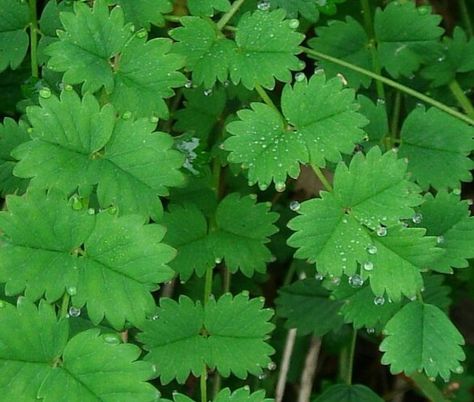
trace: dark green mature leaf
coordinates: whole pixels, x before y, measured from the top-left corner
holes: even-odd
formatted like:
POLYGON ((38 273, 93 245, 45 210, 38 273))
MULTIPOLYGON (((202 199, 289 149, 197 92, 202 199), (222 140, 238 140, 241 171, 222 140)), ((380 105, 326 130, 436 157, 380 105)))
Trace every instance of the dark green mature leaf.
POLYGON ((418 9, 413 1, 401 2, 390 2, 384 10, 377 9, 375 15, 374 22, 375 34, 377 38, 379 60, 382 66, 394 77, 409 76, 420 67, 421 63, 430 61, 440 53, 439 39, 444 31, 439 25, 442 19, 440 15, 432 14, 429 8, 425 6, 418 9))
POLYGON ((445 37, 443 41, 444 45, 444 50, 443 55, 438 58, 437 62, 431 64, 425 67, 422 71, 422 76, 432 81, 432 86, 440 86, 450 84, 455 78, 457 73, 464 73, 474 70, 474 39, 468 40, 464 31, 459 27, 455 27, 452 38, 445 37))
POLYGON ((386 337, 380 346, 380 350, 384 353, 381 363, 390 365, 390 369, 393 374, 403 372, 408 375, 421 370, 425 371, 428 376, 436 378, 439 374, 445 381, 449 380, 451 371, 458 371, 463 368, 458 363, 466 358, 460 345, 464 345, 464 339, 448 318, 438 307, 428 304, 423 304, 417 301, 413 301, 407 305, 390 320, 384 330, 386 337))
POLYGON ((29 22, 29 9, 27 3, 16 0, 0 0, 0 8, 1 12, 0 25, 0 72, 4 70, 9 66, 13 69, 17 68, 23 60, 28 49, 29 41, 28 34, 24 31, 29 22))
POLYGON ((452 300, 450 296, 451 288, 448 284, 444 283, 444 275, 429 274, 425 274, 424 277, 423 302, 434 305, 438 307, 447 313, 451 304, 452 304, 452 300))
MULTIPOLYGON (((225 388, 220 391, 214 400, 214 402, 273 402, 273 399, 265 398, 265 391, 261 390, 251 393, 249 387, 245 385, 245 387, 240 388, 233 392, 229 388, 225 388)), ((173 395, 175 402, 194 402, 190 397, 180 394, 173 395)))
POLYGON ((66 320, 57 321, 53 308, 42 301, 37 309, 28 299, 20 298, 16 308, 2 301, 0 311, 0 324, 3 329, 0 334, 0 383, 3 398, 7 400, 31 402, 41 399, 47 401, 60 401, 67 395, 67 400, 73 402, 91 402, 99 400, 110 402, 119 400, 125 402, 144 402, 158 399, 161 394, 150 384, 146 383, 154 374, 152 364, 137 360, 140 354, 140 349, 132 344, 120 345, 117 338, 110 344, 107 336, 99 337, 99 331, 95 329, 83 332, 68 341, 68 324, 66 320))
POLYGON ((220 11, 224 12, 229 10, 231 4, 230 4, 229 0, 188 0, 187 6, 191 14, 197 16, 214 16, 214 10, 220 11))
POLYGON ((77 307, 87 306, 88 315, 93 323, 97 324, 105 318, 116 328, 123 328, 126 319, 136 325, 154 312, 154 301, 150 292, 157 284, 171 279, 174 273, 166 264, 175 256, 175 250, 161 242, 165 231, 160 225, 143 225, 143 218, 131 215, 118 218, 105 211, 97 215, 90 211, 80 210, 72 201, 72 206, 57 193, 51 193, 47 196, 37 193, 25 197, 11 196, 7 198, 8 212, 0 212, 0 228, 8 238, 0 249, 0 281, 5 283, 8 294, 18 294, 24 291, 29 298, 36 300, 45 295, 49 302, 57 300, 67 291, 72 297, 72 304, 77 307))
POLYGON ((150 116, 167 117, 168 111, 163 99, 174 95, 173 88, 183 85, 186 78, 177 70, 183 66, 184 60, 178 55, 169 53, 172 45, 170 40, 159 38, 147 42, 141 31, 134 35, 129 24, 125 25, 122 8, 114 7, 110 13, 105 0, 95 1, 93 9, 82 3, 75 2, 75 13, 62 13, 60 17, 65 30, 59 36, 60 40, 49 45, 45 52, 50 58, 47 65, 55 71, 65 72, 63 79, 68 84, 82 84, 83 93, 88 91, 95 92, 104 87, 106 92, 111 95, 111 100, 120 112, 130 112, 138 116, 150 116))
POLYGON ((284 121, 277 111, 266 105, 258 103, 252 104, 252 110, 243 110, 237 113, 240 119, 227 125, 227 130, 234 135, 224 142, 225 149, 231 151, 228 161, 240 163, 249 168, 248 177, 250 183, 258 182, 261 188, 266 189, 273 179, 278 190, 283 192, 287 174, 295 179, 300 173, 299 163, 309 163, 324 167, 326 160, 337 163, 341 158, 341 153, 352 153, 355 144, 363 139, 364 133, 361 128, 368 121, 356 111, 359 105, 354 102, 354 91, 350 89, 343 89, 340 80, 336 78, 326 81, 324 74, 313 75, 308 82, 297 82, 292 86, 288 85, 284 88, 282 96, 282 112, 287 121, 284 121))
POLYGON ((0 194, 2 197, 8 194, 19 192, 22 193, 27 188, 28 181, 13 176, 12 171, 17 161, 10 155, 11 151, 19 145, 29 140, 29 137, 27 131, 27 125, 22 121, 16 122, 12 119, 6 118, 0 126, 0 194))
POLYGON ((263 309, 263 299, 248 299, 248 294, 240 294, 234 297, 227 293, 217 300, 210 299, 204 308, 199 302, 195 303, 185 296, 181 296, 178 302, 165 298, 161 300, 156 319, 144 322, 141 327, 143 331, 139 336, 149 354, 145 358, 155 364, 162 383, 166 384, 175 378, 182 384, 190 374, 200 375, 205 364, 215 369, 226 378, 232 373, 240 378, 246 378, 248 374, 258 375, 271 361, 269 357, 274 351, 265 341, 274 327, 269 321, 273 313, 268 309, 263 309))
POLYGON ((368 119, 369 123, 364 129, 368 135, 368 141, 362 144, 363 149, 367 151, 374 146, 378 146, 382 149, 384 149, 384 139, 389 133, 387 110, 384 100, 379 100, 375 103, 369 98, 363 95, 358 95, 357 100, 361 106, 360 111, 368 119))
MULTIPOLYGON (((346 17, 346 21, 333 21, 330 25, 326 26, 317 27, 316 32, 318 36, 309 40, 309 46, 318 51, 340 59, 368 70, 372 70, 372 62, 369 44, 369 39, 363 27, 357 21, 350 17, 346 17)), ((333 77, 340 73, 346 78, 350 86, 357 88, 362 86, 367 88, 373 80, 367 76, 324 60, 319 60, 318 64, 324 68, 329 77, 333 77)))
POLYGON ((399 149, 400 157, 408 157, 408 170, 413 173, 413 178, 426 190, 430 185, 436 189, 459 188, 461 181, 469 181, 473 178, 470 170, 474 168, 474 162, 469 158, 469 154, 474 150, 474 128, 449 115, 435 108, 425 110, 422 106, 413 110, 405 120, 401 132, 402 143, 399 149))
POLYGON ((144 28, 149 29, 151 24, 159 26, 163 26, 165 22, 163 15, 172 11, 173 8, 170 0, 112 0, 111 3, 120 5, 124 11, 125 20, 134 24, 135 28, 144 28))
POLYGON ((97 192, 100 205, 105 208, 111 205, 117 206, 121 213, 139 213, 145 216, 159 217, 163 211, 159 195, 168 195, 168 187, 183 184, 183 176, 178 170, 183 164, 183 154, 171 149, 173 141, 169 134, 153 132, 155 124, 147 119, 116 119, 113 107, 109 104, 100 109, 98 102, 92 95, 86 94, 82 100, 72 91, 64 91, 59 99, 53 96, 47 99, 40 99, 40 106, 28 107, 27 114, 33 127, 32 140, 19 146, 12 155, 19 160, 14 171, 16 176, 28 178, 32 177, 31 185, 40 188, 57 188, 67 193, 73 192, 78 188, 84 190, 93 185, 98 185, 97 192))
POLYGON ((277 310, 278 315, 287 319, 285 326, 288 328, 296 328, 298 335, 306 335, 312 333, 317 336, 322 336, 342 325, 343 321, 341 317, 338 313, 342 305, 342 302, 329 299, 330 292, 321 286, 321 282, 316 279, 305 279, 296 282, 288 286, 282 287, 279 291, 279 296, 276 300, 277 310))
POLYGON ((363 385, 355 385, 337 384, 331 386, 321 395, 312 402, 379 402, 383 402, 383 399, 376 394, 369 388, 363 385))
POLYGON ((318 7, 317 0, 270 0, 270 4, 272 8, 283 8, 287 13, 288 17, 293 18, 297 18, 299 14, 309 21, 312 22, 316 22, 319 18, 319 12, 318 7))
POLYGON ((452 268, 465 268, 469 266, 468 259, 474 258, 474 218, 470 216, 469 205, 469 201, 460 201, 459 195, 440 191, 434 198, 430 193, 425 196, 426 200, 420 209, 423 219, 420 225, 426 228, 429 235, 438 237, 438 246, 446 251, 439 259, 434 262, 432 269, 441 272, 448 273, 452 272, 452 268))
POLYGON ((285 10, 277 10, 269 12, 258 10, 252 13, 247 13, 242 16, 239 21, 235 38, 237 48, 231 60, 230 73, 231 80, 235 84, 242 83, 245 88, 252 89, 257 85, 271 89, 275 87, 275 78, 280 81, 287 82, 291 81, 291 71, 301 70, 301 65, 296 55, 300 53, 299 45, 305 37, 290 26, 292 22, 285 19, 285 10))

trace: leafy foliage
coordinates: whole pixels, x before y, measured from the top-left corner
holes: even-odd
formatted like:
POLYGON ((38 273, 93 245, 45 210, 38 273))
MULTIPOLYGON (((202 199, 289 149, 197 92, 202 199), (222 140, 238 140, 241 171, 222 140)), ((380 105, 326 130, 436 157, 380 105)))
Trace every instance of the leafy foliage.
POLYGON ((381 402, 382 400, 379 396, 374 393, 371 389, 365 386, 361 385, 356 385, 336 384, 338 385, 333 385, 326 390, 322 395, 317 398, 314 402, 357 402, 361 401, 368 402, 381 402))
POLYGON ((210 299, 204 307, 199 303, 195 303, 187 297, 181 296, 179 302, 169 299, 162 299, 158 311, 156 319, 147 321, 142 325, 143 333, 139 336, 149 353, 146 358, 156 364, 158 374, 161 380, 165 384, 176 378, 178 382, 183 383, 191 373, 198 376, 204 364, 216 369, 222 376, 227 377, 232 373, 240 378, 246 378, 248 373, 257 375, 271 362, 269 357, 274 351, 265 341, 267 336, 274 326, 268 322, 272 314, 270 310, 262 309, 263 300, 257 299, 249 300, 248 295, 242 293, 234 297, 226 293, 218 300, 210 299))
MULTIPOLYGON (((271 402, 274 400, 266 398, 264 391, 259 391, 251 393, 248 387, 242 387, 232 393, 229 388, 225 388, 218 393, 214 402, 271 402)), ((173 396, 175 402, 194 402, 193 400, 181 394, 177 394, 173 396)))

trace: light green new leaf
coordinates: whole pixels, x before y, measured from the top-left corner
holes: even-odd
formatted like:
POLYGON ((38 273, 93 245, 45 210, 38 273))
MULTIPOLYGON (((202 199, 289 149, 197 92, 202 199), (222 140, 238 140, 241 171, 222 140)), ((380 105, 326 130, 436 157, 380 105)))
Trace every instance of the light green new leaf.
POLYGON ((8 294, 18 294, 24 291, 29 298, 36 300, 45 295, 48 301, 56 301, 67 291, 72 297, 72 304, 77 307, 87 306, 88 315, 93 323, 98 324, 105 317, 114 328, 122 329, 126 319, 136 325, 154 312, 154 301, 150 292, 157 284, 171 279, 174 273, 166 264, 175 256, 175 250, 161 242, 165 232, 163 227, 158 225, 143 225, 143 218, 131 215, 118 218, 105 211, 97 215, 84 210, 74 210, 74 203, 70 204, 58 193, 51 193, 47 196, 37 193, 25 197, 11 196, 7 198, 8 212, 0 212, 0 227, 6 236, 6 241, 0 249, 0 281, 5 283, 8 294))
POLYGON ((243 110, 238 113, 239 119, 228 124, 227 129, 232 135, 224 144, 226 150, 231 151, 229 162, 242 163, 244 168, 249 168, 248 177, 250 183, 258 182, 261 188, 265 189, 273 180, 278 188, 283 189, 287 175, 295 179, 300 173, 299 163, 310 163, 325 167, 326 161, 337 162, 341 160, 341 153, 351 154, 356 143, 362 140, 364 133, 361 128, 368 121, 356 111, 359 105, 354 102, 354 91, 350 89, 343 89, 340 80, 336 78, 326 81, 324 74, 313 75, 310 80, 285 86, 282 96, 282 111, 286 121, 273 109, 266 105, 258 103, 252 104, 252 110, 243 110))
MULTIPOLYGON (((369 39, 363 27, 357 21, 350 17, 346 17, 346 21, 334 21, 328 26, 321 26, 316 29, 317 37, 310 39, 308 43, 310 47, 318 51, 340 59, 368 70, 372 70, 372 61, 369 47, 369 39)), ((361 74, 349 69, 324 60, 318 60, 318 64, 322 66, 328 75, 328 76, 333 77, 340 72, 347 80, 349 85, 357 89, 361 86, 368 88, 372 80, 370 77, 361 74)))
POLYGON ((431 186, 438 190, 449 188, 460 188, 460 181, 469 181, 473 178, 470 172, 474 167, 474 162, 468 157, 474 149, 474 128, 435 108, 425 109, 420 107, 413 110, 405 120, 401 132, 402 143, 399 149, 399 156, 408 158, 408 170, 413 174, 413 178, 425 189, 431 186))
POLYGON ((271 12, 259 11, 244 14, 239 21, 235 38, 237 46, 231 61, 230 72, 231 81, 235 84, 242 83, 247 89, 254 89, 257 84, 272 90, 275 85, 275 78, 280 81, 287 82, 291 81, 291 71, 301 70, 300 60, 295 56, 301 52, 299 45, 305 37, 293 29, 289 21, 285 19, 286 12, 280 9, 271 12))
POLYGON ((380 345, 380 349, 384 354, 381 362, 390 366, 390 370, 394 375, 403 372, 408 375, 423 370, 430 377, 436 377, 440 375, 445 381, 449 380, 451 371, 459 371, 461 361, 465 359, 465 355, 460 345, 464 345, 464 339, 448 318, 438 307, 414 301, 408 304, 390 320, 384 330, 386 337, 380 345))
POLYGON ((174 95, 173 88, 183 85, 186 78, 177 70, 183 66, 184 60, 176 54, 170 54, 171 40, 160 38, 147 42, 140 32, 134 35, 129 24, 124 24, 123 10, 119 7, 114 7, 110 13, 105 0, 95 1, 92 9, 83 3, 75 3, 75 13, 61 13, 60 19, 66 31, 59 33, 59 40, 48 46, 45 53, 51 57, 47 64, 50 69, 64 73, 63 82, 70 84, 82 84, 82 92, 95 92, 104 87, 106 92, 111 95, 111 100, 120 112, 131 112, 138 116, 150 116, 167 117, 168 111, 163 99, 174 95))
POLYGON ((438 260, 433 263, 432 269, 440 272, 448 273, 452 272, 452 268, 465 268, 469 266, 468 259, 474 258, 474 218, 470 216, 469 205, 468 201, 461 201, 458 195, 441 191, 434 197, 430 194, 425 196, 425 200, 420 209, 423 219, 420 225, 426 228, 429 235, 434 236, 438 236, 438 246, 446 251, 438 260))
POLYGON ((17 146, 29 140, 29 137, 27 133, 27 125, 22 121, 16 122, 12 119, 6 118, 0 126, 0 195, 3 196, 9 194, 18 192, 21 193, 27 188, 28 181, 15 177, 12 172, 17 161, 10 154, 17 146))
POLYGON ((28 3, 17 0, 0 0, 0 8, 1 12, 0 25, 0 72, 4 70, 8 67, 15 69, 20 65, 24 58, 28 49, 29 41, 28 35, 25 30, 30 20, 28 3))
POLYGON ((227 38, 217 30, 216 26, 212 21, 198 17, 183 17, 181 20, 182 26, 174 29, 169 32, 170 36, 178 42, 174 46, 174 52, 186 58, 186 68, 192 71, 192 75, 193 83, 197 85, 203 84, 207 89, 213 87, 216 81, 225 82, 228 77, 230 61, 232 57, 235 47, 235 43, 227 38))
POLYGON ((369 388, 363 385, 355 385, 337 384, 331 386, 324 391, 322 395, 321 395, 312 402, 379 402, 383 402, 383 399, 376 394, 369 388))
POLYGON ((72 91, 64 91, 59 99, 53 96, 47 99, 40 99, 40 106, 28 107, 27 114, 33 127, 32 140, 23 144, 14 151, 13 156, 20 160, 13 171, 16 176, 27 178, 32 177, 31 185, 38 188, 57 188, 67 193, 74 192, 77 188, 86 189, 93 185, 98 185, 97 193, 100 204, 103 208, 113 205, 119 208, 120 213, 137 213, 155 218, 161 216, 162 208, 159 196, 167 195, 169 186, 182 185, 184 178, 178 169, 183 165, 183 155, 179 152, 171 149, 173 141, 169 134, 153 132, 155 124, 147 119, 117 119, 113 108, 110 104, 100 109, 98 102, 92 95, 86 94, 82 100, 72 91))
POLYGON ((125 20, 134 24, 135 28, 144 28, 149 29, 151 24, 162 27, 165 23, 165 19, 163 18, 163 14, 170 13, 173 9, 172 5, 170 0, 111 0, 112 4, 117 4, 122 7, 125 18, 125 20))
POLYGON ((341 317, 338 313, 342 305, 342 302, 329 299, 329 291, 323 288, 320 281, 316 279, 305 279, 296 282, 288 286, 282 287, 279 291, 279 296, 276 300, 277 310, 278 315, 287 319, 285 326, 288 328, 297 328, 297 335, 306 335, 312 333, 317 336, 322 336, 331 331, 336 329, 342 325, 343 321, 341 317))
POLYGON ((432 86, 440 86, 449 84, 456 78, 456 74, 468 72, 474 70, 474 40, 468 40, 465 33, 458 25, 454 30, 452 38, 448 37, 444 37, 444 54, 438 58, 437 62, 432 63, 424 68, 421 72, 422 76, 432 81, 432 86))
POLYGON ((214 10, 225 12, 228 11, 231 5, 229 0, 188 0, 187 6, 191 14, 197 16, 214 16, 214 10))
POLYGON ((394 77, 409 76, 419 68, 422 63, 432 61, 440 51, 439 40, 444 31, 439 25, 442 19, 441 15, 433 14, 426 6, 417 8, 414 2, 409 1, 405 2, 390 2, 384 10, 377 9, 374 18, 374 25, 375 33, 378 43, 378 54, 381 65, 394 77))
POLYGON ((317 1, 313 0, 270 0, 271 8, 283 8, 287 13, 288 17, 293 18, 297 18, 299 14, 309 21, 315 23, 319 18, 319 12, 318 8, 317 1))
MULTIPOLYGON (((249 387, 245 385, 245 387, 240 388, 233 392, 229 388, 225 388, 220 391, 219 392, 213 402, 273 402, 273 399, 265 398, 265 391, 260 390, 251 394, 249 387)), ((181 394, 174 394, 173 396, 175 402, 195 402, 187 396, 181 394)))
POLYGON ((269 357, 275 351, 265 342, 274 325, 269 322, 273 311, 263 308, 263 299, 249 299, 247 294, 240 294, 234 297, 226 293, 218 300, 210 299, 204 308, 199 302, 195 303, 185 296, 180 297, 179 302, 169 299, 161 299, 157 316, 141 325, 142 332, 138 337, 145 345, 145 349, 149 352, 146 358, 155 364, 162 383, 166 384, 175 378, 182 384, 192 372, 197 376, 201 373, 204 364, 216 369, 223 377, 228 377, 231 373, 240 378, 246 378, 248 374, 258 375, 271 361, 269 357))
POLYGON ((145 402, 159 398, 159 392, 146 381, 153 377, 153 366, 147 362, 137 361, 140 354, 140 348, 130 344, 107 343, 107 337, 99 337, 99 332, 95 329, 83 332, 68 341, 68 322, 64 320, 57 321, 53 307, 41 301, 38 308, 26 299, 20 298, 16 308, 3 302, 0 309, 0 324, 3 329, 0 334, 0 386, 2 390, 2 398, 13 401, 33 402, 39 399, 49 402, 62 400, 67 394, 67 400, 73 402, 94 402, 98 400, 106 402, 114 402, 118 400, 125 402, 145 402))

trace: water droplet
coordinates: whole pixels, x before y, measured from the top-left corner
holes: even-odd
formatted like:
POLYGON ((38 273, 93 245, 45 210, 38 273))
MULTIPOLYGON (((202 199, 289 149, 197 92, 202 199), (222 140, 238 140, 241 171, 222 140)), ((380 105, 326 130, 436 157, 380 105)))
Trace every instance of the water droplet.
POLYGON ((374 304, 378 306, 380 306, 384 304, 385 302, 385 298, 382 296, 376 296, 374 299, 374 304))
POLYGON ((324 279, 324 275, 323 275, 320 273, 316 273, 315 275, 315 279, 318 280, 322 281, 324 279))
POLYGON ((437 244, 443 244, 445 240, 444 236, 440 235, 441 236, 437 236, 437 244))
POLYGON ((93 208, 89 208, 87 212, 89 215, 94 215, 95 213, 95 209, 93 208))
POLYGON ((458 374, 462 374, 464 371, 464 369, 461 365, 457 367, 454 371, 454 372, 458 374))
POLYGON ((270 1, 266 0, 262 0, 258 2, 257 7, 259 10, 263 11, 267 11, 269 10, 271 6, 270 1))
POLYGON ((367 328, 366 331, 368 334, 374 334, 375 332, 375 328, 367 328))
POLYGON ((72 305, 69 309, 69 316, 72 317, 79 317, 81 313, 81 309, 73 306, 72 305))
POLYGON ((430 7, 428 6, 422 6, 418 7, 418 13, 421 15, 425 15, 430 13, 430 7))
POLYGON ((410 299, 408 300, 415 301, 416 299, 416 295, 414 295, 407 297, 410 299))
POLYGON ((276 369, 277 366, 275 362, 271 361, 273 362, 268 363, 267 367, 268 369, 268 370, 272 371, 276 369))
POLYGON ((71 296, 73 296, 77 294, 77 288, 74 286, 69 286, 66 288, 66 292, 71 296))
POLYGON ((340 73, 338 73, 337 76, 340 80, 343 85, 346 86, 348 85, 348 82, 344 75, 340 73))
POLYGON ((46 87, 44 87, 39 90, 39 95, 40 97, 45 99, 50 98, 52 93, 50 89, 46 87))
POLYGON ((362 286, 364 282, 363 278, 359 275, 355 274, 355 275, 349 277, 348 281, 351 286, 355 288, 358 288, 362 286))
POLYGON ((416 224, 420 224, 422 221, 423 217, 421 213, 416 213, 412 218, 412 222, 416 224))
POLYGON ((215 260, 215 264, 220 264, 222 262, 222 258, 218 257, 216 257, 215 260))
POLYGON ((452 191, 454 195, 460 195, 461 193, 461 189, 457 188, 456 189, 452 189, 454 190, 452 191))
POLYGON ((103 337, 103 339, 106 343, 114 345, 122 343, 120 337, 116 334, 104 334, 103 337))
POLYGON ((262 372, 262 373, 258 375, 258 379, 260 380, 264 380, 267 376, 266 373, 262 372))
POLYGON ((276 183, 275 184, 275 189, 277 192, 281 192, 285 191, 286 187, 286 184, 283 182, 278 182, 276 183))
POLYGON ((205 89, 203 92, 204 96, 208 96, 212 95, 212 89, 205 89))
POLYGON ((151 116, 150 118, 150 122, 152 123, 156 123, 154 124, 158 123, 159 119, 159 118, 155 116, 151 116))
POLYGON ((438 63, 439 62, 443 62, 444 61, 446 57, 444 55, 437 58, 438 63))
POLYGON ((340 277, 335 276, 335 278, 334 276, 331 280, 331 283, 337 286, 339 285, 341 280, 340 277))
POLYGON ((73 89, 72 85, 68 84, 65 84, 64 86, 64 90, 67 91, 72 91, 73 89))
POLYGON ((297 82, 301 82, 305 80, 306 77, 304 73, 303 72, 299 72, 295 74, 295 79, 297 82))
POLYGON ((384 226, 379 226, 376 230, 376 232, 377 236, 381 237, 385 237, 387 234, 387 228, 384 226))
POLYGON ((226 80, 222 83, 225 88, 228 88, 230 86, 230 82, 227 80, 226 80))
POLYGON ((292 201, 291 201, 289 206, 290 210, 295 211, 295 212, 299 210, 300 208, 300 203, 298 201, 294 200, 292 201))
POLYGON ((298 19, 290 19, 288 22, 289 27, 292 29, 297 29, 299 27, 300 23, 298 19))
POLYGON ((131 118, 132 116, 132 112, 128 111, 127 111, 122 114, 122 118, 123 120, 127 120, 131 118))
POLYGON ((373 244, 369 244, 371 245, 368 245, 366 249, 367 253, 371 255, 375 255, 377 252, 378 251, 376 246, 373 244))
POLYGON ((377 105, 385 105, 386 102, 385 99, 381 98, 378 98, 377 101, 377 105))
POLYGON ((143 38, 147 35, 147 31, 144 29, 139 29, 141 30, 137 31, 136 36, 139 38, 143 38))
POLYGON ((193 85, 191 80, 188 80, 184 85, 184 87, 188 89, 192 88, 193 85))

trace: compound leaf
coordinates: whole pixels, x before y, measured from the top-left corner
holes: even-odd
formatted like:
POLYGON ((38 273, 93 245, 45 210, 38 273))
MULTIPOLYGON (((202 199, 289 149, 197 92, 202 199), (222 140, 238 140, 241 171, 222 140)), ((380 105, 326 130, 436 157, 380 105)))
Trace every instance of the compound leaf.
POLYGON ((155 364, 162 383, 166 384, 175 378, 182 384, 190 374, 200 375, 204 364, 216 369, 221 374, 226 377, 232 373, 240 378, 246 378, 248 374, 258 375, 271 361, 269 357, 275 351, 265 342, 274 325, 268 322, 273 314, 270 309, 263 309, 263 299, 249 299, 247 294, 240 294, 234 297, 226 293, 216 301, 211 298, 203 308, 199 302, 195 304, 187 296, 181 296, 178 302, 168 299, 161 299, 156 319, 147 321, 141 325, 143 331, 138 338, 145 344, 145 349, 149 352, 146 358, 155 364))
POLYGON ((468 157, 474 148, 474 128, 435 108, 425 109, 420 107, 413 110, 405 120, 401 132, 402 143, 399 149, 400 157, 408 157, 408 170, 413 173, 413 178, 424 188, 432 186, 436 189, 456 188, 460 187, 460 181, 470 181, 472 177, 470 171, 474 166, 474 162, 468 157))
POLYGON ((315 399, 314 402, 362 402, 360 401, 369 402, 382 402, 383 400, 369 388, 363 385, 356 385, 336 384, 331 386, 324 391, 322 395, 315 399))
POLYGON ((287 319, 285 326, 288 328, 296 328, 298 335, 306 335, 312 333, 316 336, 322 336, 339 327, 343 324, 343 320, 338 313, 342 305, 342 302, 329 299, 330 292, 321 286, 321 282, 316 279, 305 279, 296 282, 288 286, 282 287, 279 291, 279 296, 276 300, 277 310, 278 315, 287 319))
POLYGON ((28 49, 29 41, 28 35, 25 31, 30 19, 28 4, 17 0, 0 0, 0 10, 2 10, 2 17, 0 20, 0 72, 4 70, 8 67, 15 69, 20 65, 24 58, 28 49))
POLYGON ((65 290, 72 296, 72 304, 77 307, 87 304, 88 315, 94 324, 101 322, 104 317, 116 328, 123 328, 126 319, 135 324, 144 320, 146 315, 154 312, 154 303, 150 291, 159 283, 169 280, 175 273, 165 264, 176 255, 172 248, 161 243, 164 233, 163 227, 156 225, 143 225, 143 218, 131 215, 118 218, 105 211, 97 215, 84 210, 78 210, 74 203, 70 204, 60 195, 54 192, 45 196, 39 193, 31 194, 25 197, 11 196, 7 198, 8 212, 0 212, 0 227, 7 237, 0 251, 0 280, 6 283, 6 290, 11 294, 25 293, 30 299, 37 300, 45 294, 48 301, 55 301, 63 295, 65 290))
POLYGON ((112 0, 112 4, 117 4, 121 6, 126 20, 133 23, 136 28, 144 28, 149 29, 151 24, 158 26, 162 26, 166 23, 162 15, 172 11, 173 8, 170 0, 112 0))
MULTIPOLYGON (((340 59, 368 70, 372 69, 372 61, 369 46, 369 39, 363 27, 357 21, 350 17, 346 17, 346 21, 333 21, 328 27, 321 26, 316 29, 317 37, 310 40, 308 43, 312 48, 318 51, 340 59)), ((318 60, 318 64, 322 66, 327 74, 331 77, 341 74, 346 78, 350 86, 356 88, 362 86, 368 88, 371 82, 371 78, 349 69, 324 60, 318 60)))
POLYGON ((197 16, 213 16, 215 10, 224 12, 228 11, 231 5, 229 0, 188 0, 187 6, 191 14, 197 16))
POLYGON ((311 22, 316 22, 319 18, 319 11, 317 1, 313 0, 270 0, 271 8, 283 8, 287 13, 288 17, 293 18, 297 18, 299 14, 306 19, 311 22))
POLYGON ((111 205, 118 207, 121 213, 139 213, 145 216, 159 217, 163 211, 159 195, 168 195, 168 186, 181 185, 184 179, 178 170, 183 164, 183 155, 172 149, 173 141, 169 134, 153 132, 155 124, 147 119, 116 119, 113 106, 107 105, 100 110, 97 100, 91 95, 87 93, 82 100, 72 91, 64 91, 59 99, 53 96, 40 100, 40 106, 28 107, 27 114, 33 128, 31 135, 32 140, 16 148, 13 156, 20 160, 14 170, 15 175, 26 178, 32 177, 32 186, 43 188, 57 188, 67 193, 75 192, 76 188, 86 189, 93 185, 98 185, 97 191, 100 204, 105 208, 111 205))
POLYGON ((390 2, 384 10, 377 9, 375 14, 374 23, 375 32, 378 42, 378 54, 381 65, 394 77, 409 76, 420 67, 421 63, 431 61, 434 55, 439 54, 440 50, 439 40, 444 31, 439 25, 442 19, 440 15, 432 14, 430 8, 425 6, 417 8, 414 2, 390 2))
POLYGON ((440 375, 446 382, 450 377, 450 372, 459 370, 459 362, 464 360, 465 356, 461 347, 464 343, 464 339, 448 318, 438 307, 428 304, 424 304, 414 301, 408 304, 389 321, 384 330, 386 337, 380 345, 380 350, 384 353, 381 363, 390 365, 390 369, 393 374, 403 372, 408 375, 418 371, 424 370, 429 377, 436 377, 440 375))

